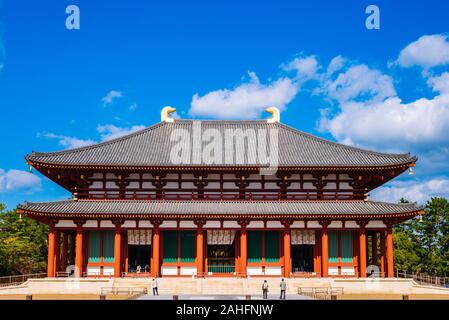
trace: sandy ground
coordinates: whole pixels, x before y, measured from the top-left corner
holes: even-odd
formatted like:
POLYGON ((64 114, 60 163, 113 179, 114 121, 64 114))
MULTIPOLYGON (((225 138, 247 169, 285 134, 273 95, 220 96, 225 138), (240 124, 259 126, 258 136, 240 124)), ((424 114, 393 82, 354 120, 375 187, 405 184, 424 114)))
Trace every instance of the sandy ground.
MULTIPOLYGON (((93 294, 37 294, 32 297, 33 300, 100 300, 100 296, 93 294)), ((402 300, 402 295, 398 294, 344 294, 337 296, 337 300, 402 300)), ((219 300, 223 299, 228 300, 241 300, 245 299, 244 296, 224 295, 217 296, 211 295, 181 295, 177 298, 180 300, 219 300)), ((155 297, 150 295, 133 296, 125 295, 107 295, 105 300, 124 300, 128 299, 149 300, 172 300, 174 296, 168 295, 164 295, 155 297)), ((409 300, 449 300, 449 295, 425 294, 414 294, 409 296, 409 300)), ((0 300, 26 300, 26 295, 11 294, 13 295, 0 295, 0 300)), ((287 295, 287 300, 307 300, 312 298, 298 295, 287 295)), ((277 300, 280 298, 276 295, 269 295, 269 300, 277 300)), ((262 297, 256 295, 251 297, 252 300, 262 300, 262 297)))
MULTIPOLYGON (((36 294, 32 296, 32 300, 100 300, 100 295, 90 294, 59 294, 61 295, 55 294, 36 294)), ((12 294, 10 295, 0 295, 0 300, 26 300, 26 295, 12 294)), ((122 295, 107 295, 105 300, 123 300, 127 299, 134 298, 134 296, 122 295)))

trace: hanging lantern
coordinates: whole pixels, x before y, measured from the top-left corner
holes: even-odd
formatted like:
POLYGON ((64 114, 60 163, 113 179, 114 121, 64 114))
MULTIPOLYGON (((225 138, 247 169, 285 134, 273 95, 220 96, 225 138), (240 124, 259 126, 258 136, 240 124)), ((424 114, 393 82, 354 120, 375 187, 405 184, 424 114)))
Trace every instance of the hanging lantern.
POLYGON ((413 175, 414 174, 413 169, 413 167, 409 167, 409 175, 413 175))

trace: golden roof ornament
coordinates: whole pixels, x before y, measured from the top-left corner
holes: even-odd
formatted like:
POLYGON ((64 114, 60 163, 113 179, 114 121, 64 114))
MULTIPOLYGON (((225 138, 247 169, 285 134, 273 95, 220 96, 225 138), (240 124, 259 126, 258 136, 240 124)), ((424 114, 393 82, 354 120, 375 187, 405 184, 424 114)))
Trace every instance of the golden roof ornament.
POLYGON ((280 112, 278 108, 274 107, 270 107, 265 109, 265 111, 266 111, 272 115, 270 119, 269 117, 267 120, 267 123, 279 123, 280 121, 280 112))
POLYGON ((167 122, 171 123, 174 122, 174 119, 170 117, 170 113, 176 111, 176 108, 174 108, 170 106, 165 106, 161 111, 161 122, 167 122))

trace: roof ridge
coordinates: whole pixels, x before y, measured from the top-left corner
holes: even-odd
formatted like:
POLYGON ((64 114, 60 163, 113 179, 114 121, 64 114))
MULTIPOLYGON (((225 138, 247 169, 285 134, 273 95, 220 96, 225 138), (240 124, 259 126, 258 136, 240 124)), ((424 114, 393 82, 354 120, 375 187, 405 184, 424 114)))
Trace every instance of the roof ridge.
POLYGON ((403 157, 409 157, 412 159, 417 157, 411 157, 409 153, 389 153, 381 152, 352 146, 341 143, 324 138, 316 136, 298 129, 292 127, 284 123, 274 123, 277 125, 283 127, 287 130, 292 131, 298 134, 298 133, 309 138, 317 141, 334 145, 348 149, 373 155, 388 156, 400 158, 403 157))
POLYGON ((153 130, 166 124, 166 122, 160 122, 126 135, 115 138, 110 140, 104 141, 87 146, 70 149, 50 152, 33 152, 32 156, 39 155, 41 156, 54 155, 65 153, 79 152, 87 150, 94 149, 99 147, 126 140, 138 135, 140 135, 149 131, 153 130))

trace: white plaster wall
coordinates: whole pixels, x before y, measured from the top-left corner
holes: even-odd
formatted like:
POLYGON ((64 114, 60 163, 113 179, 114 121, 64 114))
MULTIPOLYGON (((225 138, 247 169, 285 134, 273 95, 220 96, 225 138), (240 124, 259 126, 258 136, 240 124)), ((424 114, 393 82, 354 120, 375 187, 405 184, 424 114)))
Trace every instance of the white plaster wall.
POLYGON ((196 274, 197 270, 197 268, 192 266, 181 266, 180 273, 182 275, 191 275, 189 276, 196 274))
POLYGON ((126 220, 122 226, 122 228, 135 228, 136 226, 136 221, 134 220, 126 220))
POLYGON ((59 227, 76 227, 76 224, 72 221, 74 220, 61 220, 54 226, 59 227))
POLYGON ((343 224, 342 225, 342 221, 331 221, 331 222, 328 227, 329 228, 342 228, 343 224))
POLYGON ((263 275, 262 268, 261 266, 247 266, 247 274, 251 276, 252 275, 263 275))
POLYGON ((282 275, 282 271, 280 266, 266 266, 265 269, 265 275, 282 275))
POLYGON ((319 221, 308 221, 307 224, 307 228, 316 228, 320 229, 323 227, 317 222, 319 221))
POLYGON ((375 220, 371 220, 366 226, 366 228, 386 228, 386 225, 381 221, 375 220))
POLYGON ((267 228, 284 228, 284 227, 281 223, 280 221, 267 221, 267 228))
POLYGON ((161 269, 161 274, 164 275, 177 275, 177 267, 175 266, 162 266, 161 269))
POLYGON ((220 228, 221 226, 221 222, 219 221, 207 221, 205 225, 204 224, 203 228, 220 228))
POLYGON ((197 227, 194 223, 193 221, 180 221, 180 227, 183 228, 197 228, 197 227))
POLYGON ((247 228, 264 228, 264 221, 251 221, 247 226, 247 228))
POLYGON ((139 224, 139 228, 150 228, 154 225, 151 224, 149 220, 140 220, 138 226, 139 224))
POLYGON ((100 221, 100 227, 103 228, 114 228, 115 226, 112 222, 111 220, 104 220, 100 221))
POLYGON ((305 228, 305 224, 304 221, 294 221, 292 225, 291 224, 291 228, 305 228))
MULTIPOLYGON (((160 226, 160 228, 177 228, 177 221, 171 220, 165 220, 167 221, 163 221, 163 222, 160 226)), ((140 224, 139 225, 140 227, 140 224)))
POLYGON ((224 221, 223 223, 223 227, 226 228, 240 228, 240 225, 235 221, 224 221))

